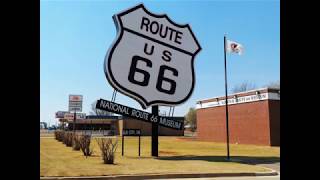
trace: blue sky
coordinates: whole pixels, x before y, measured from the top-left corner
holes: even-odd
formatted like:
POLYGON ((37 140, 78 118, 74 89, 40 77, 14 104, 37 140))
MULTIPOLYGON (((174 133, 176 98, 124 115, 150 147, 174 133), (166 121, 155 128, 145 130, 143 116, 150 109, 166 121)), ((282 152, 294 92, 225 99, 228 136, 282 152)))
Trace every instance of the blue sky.
MULTIPOLYGON (((84 99, 83 112, 88 113, 91 108, 90 104, 94 101, 101 98, 110 100, 113 90, 106 80, 103 69, 104 58, 109 47, 116 37, 116 29, 112 19, 112 15, 143 2, 146 8, 154 13, 161 14, 165 13, 174 21, 179 24, 189 23, 203 50, 196 57, 195 62, 196 84, 193 94, 187 102, 175 108, 175 115, 183 115, 187 112, 189 107, 195 106, 197 100, 224 95, 224 72, 223 35, 227 32, 227 38, 241 43, 245 49, 244 55, 240 56, 231 54, 227 54, 228 62, 228 83, 229 89, 236 85, 245 81, 252 82, 258 87, 280 79, 280 2, 268 0, 244 1, 181 1, 162 1, 158 0, 152 1, 83 1, 41 1, 40 6, 40 106, 40 121, 46 121, 52 124, 57 122, 54 116, 55 111, 63 111, 68 109, 68 94, 82 94, 84 99)), ((140 105, 133 99, 118 93, 116 102, 140 109, 140 105)), ((162 112, 168 112, 169 108, 160 108, 162 112)))

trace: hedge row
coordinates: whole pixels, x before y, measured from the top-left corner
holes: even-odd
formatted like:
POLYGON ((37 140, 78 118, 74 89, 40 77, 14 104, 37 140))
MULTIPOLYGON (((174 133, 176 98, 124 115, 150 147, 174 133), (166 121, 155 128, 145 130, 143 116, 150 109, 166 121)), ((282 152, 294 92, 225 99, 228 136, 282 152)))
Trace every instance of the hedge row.
MULTIPOLYGON (((67 147, 71 147, 72 146, 74 150, 80 150, 82 151, 84 156, 91 156, 93 152, 91 148, 90 149, 91 139, 91 135, 76 135, 75 136, 73 132, 58 130, 56 130, 54 134, 55 134, 55 139, 59 141, 64 143, 67 147)), ((114 162, 115 157, 115 153, 117 146, 118 142, 117 140, 113 141, 111 139, 101 138, 100 138, 96 140, 98 144, 102 154, 103 162, 106 164, 113 164, 114 162)))

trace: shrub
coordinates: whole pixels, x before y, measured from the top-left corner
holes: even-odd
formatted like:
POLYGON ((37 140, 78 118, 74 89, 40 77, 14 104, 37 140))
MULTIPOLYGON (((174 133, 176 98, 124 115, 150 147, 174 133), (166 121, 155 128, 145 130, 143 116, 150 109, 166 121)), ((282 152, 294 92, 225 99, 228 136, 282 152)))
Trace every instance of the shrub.
POLYGON ((113 142, 111 138, 100 138, 96 140, 100 148, 102 157, 103 157, 104 164, 114 164, 115 154, 116 149, 117 147, 118 141, 117 139, 113 142))
POLYGON ((88 157, 86 156, 91 156, 92 152, 93 152, 91 148, 90 150, 91 136, 89 135, 81 135, 79 139, 79 144, 80 148, 84 155, 84 156, 88 157))
POLYGON ((62 135, 62 140, 63 144, 66 144, 67 136, 67 132, 64 132, 62 135))
POLYGON ((64 136, 64 131, 58 130, 57 129, 54 133, 55 137, 55 139, 61 142, 62 140, 63 142, 64 136))
POLYGON ((73 150, 75 150, 79 151, 80 149, 80 139, 79 135, 73 135, 73 140, 72 144, 73 150))
POLYGON ((73 137, 73 133, 71 132, 65 132, 63 138, 63 143, 66 144, 67 147, 71 147, 72 145, 73 137))
POLYGON ((56 140, 58 140, 58 131, 55 131, 54 134, 56 140))
POLYGON ((55 132, 54 131, 55 139, 59 141, 60 137, 59 139, 60 133, 61 132, 57 130, 55 132))

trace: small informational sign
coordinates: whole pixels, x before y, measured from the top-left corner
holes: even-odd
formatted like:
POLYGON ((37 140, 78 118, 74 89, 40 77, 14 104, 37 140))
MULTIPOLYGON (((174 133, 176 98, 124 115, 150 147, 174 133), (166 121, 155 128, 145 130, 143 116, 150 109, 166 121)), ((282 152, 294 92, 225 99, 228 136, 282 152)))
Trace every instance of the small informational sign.
POLYGON ((106 111, 111 112, 135 119, 141 120, 147 122, 160 124, 158 125, 162 126, 174 129, 181 130, 183 127, 183 121, 178 121, 171 117, 158 116, 150 113, 119 104, 117 103, 102 99, 101 99, 97 101, 96 108, 102 110, 106 111))
MULTIPOLYGON (((74 120, 74 113, 65 113, 64 118, 65 119, 70 120, 74 120)), ((86 119, 86 114, 84 113, 76 113, 76 119, 78 120, 82 119, 86 119)))
POLYGON ((124 144, 125 140, 124 137, 127 136, 136 136, 140 137, 137 139, 139 140, 138 143, 138 154, 140 157, 141 147, 141 130, 139 129, 123 129, 122 132, 122 157, 124 154, 124 144))
POLYGON ((141 130, 139 129, 123 129, 122 134, 124 136, 140 136, 141 134, 141 130))
POLYGON ((55 113, 55 118, 64 118, 64 116, 66 113, 70 113, 67 111, 59 111, 55 113))
POLYGON ((83 97, 82 95, 69 95, 69 111, 72 112, 80 112, 82 111, 82 107, 83 97))
POLYGON ((143 108, 155 105, 169 105, 171 106, 180 104, 186 101, 191 95, 193 91, 195 83, 194 60, 201 48, 189 25, 181 25, 174 22, 166 15, 160 15, 154 14, 147 10, 142 3, 134 7, 115 15, 114 18, 117 29, 117 38, 110 48, 105 59, 104 69, 107 79, 113 88, 137 100, 143 108))

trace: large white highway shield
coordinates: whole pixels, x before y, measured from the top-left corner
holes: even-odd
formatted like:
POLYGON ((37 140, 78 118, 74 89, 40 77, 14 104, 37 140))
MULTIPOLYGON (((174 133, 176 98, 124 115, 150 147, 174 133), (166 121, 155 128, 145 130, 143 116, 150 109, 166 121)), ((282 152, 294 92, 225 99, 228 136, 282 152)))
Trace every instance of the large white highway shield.
POLYGON ((191 95, 195 84, 194 58, 201 48, 194 35, 189 25, 179 25, 170 20, 166 15, 156 15, 151 13, 141 4, 128 10, 113 16, 118 31, 116 40, 109 50, 105 59, 105 74, 110 84, 119 91, 137 100, 143 108, 153 105, 175 105, 180 104, 187 100, 191 95))

